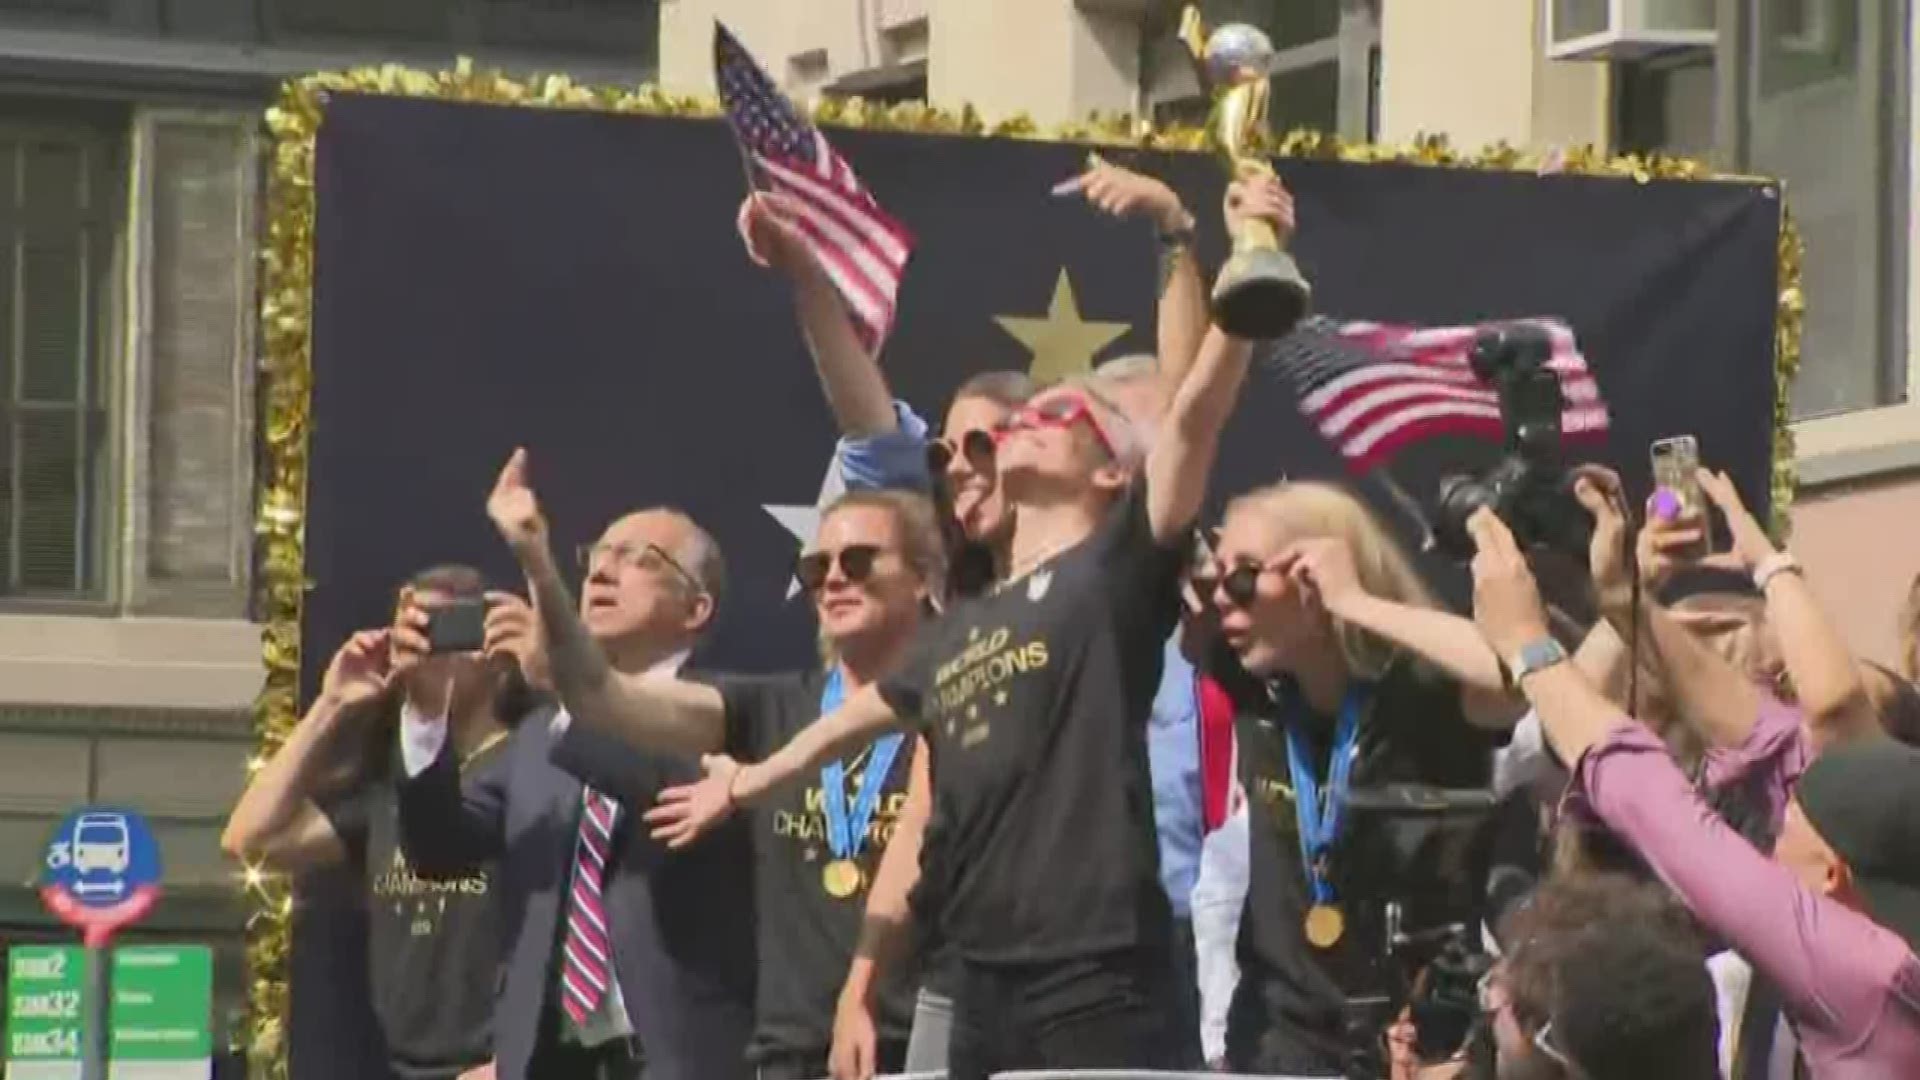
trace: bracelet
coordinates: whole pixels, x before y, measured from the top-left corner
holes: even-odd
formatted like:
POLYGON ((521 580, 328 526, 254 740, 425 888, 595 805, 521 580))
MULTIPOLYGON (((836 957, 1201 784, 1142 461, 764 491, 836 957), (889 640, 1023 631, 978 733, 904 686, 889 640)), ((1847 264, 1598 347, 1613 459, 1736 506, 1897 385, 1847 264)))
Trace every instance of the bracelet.
POLYGON ((1163 248, 1186 248, 1192 246, 1196 236, 1195 221, 1191 214, 1183 212, 1184 223, 1171 229, 1161 228, 1157 231, 1158 241, 1163 248))
POLYGON ((1782 551, 1769 556, 1756 567, 1753 573, 1753 580, 1757 590, 1764 593, 1769 583, 1777 576, 1784 573, 1802 574, 1802 567, 1791 553, 1782 551))

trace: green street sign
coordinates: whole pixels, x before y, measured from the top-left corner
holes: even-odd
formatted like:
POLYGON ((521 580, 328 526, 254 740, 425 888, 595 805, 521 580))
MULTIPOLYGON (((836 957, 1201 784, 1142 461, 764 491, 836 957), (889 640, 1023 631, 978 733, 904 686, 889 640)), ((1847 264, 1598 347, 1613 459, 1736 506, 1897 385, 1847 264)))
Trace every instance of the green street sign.
POLYGON ((76 946, 44 946, 20 945, 8 950, 8 965, 5 1058, 5 1080, 77 1080, 80 1074, 83 1018, 82 998, 85 981, 84 951, 76 946))
POLYGON ((212 950, 203 946, 132 946, 114 950, 112 962, 112 1000, 109 1012, 110 1050, 110 1080, 208 1080, 212 1066, 212 950))

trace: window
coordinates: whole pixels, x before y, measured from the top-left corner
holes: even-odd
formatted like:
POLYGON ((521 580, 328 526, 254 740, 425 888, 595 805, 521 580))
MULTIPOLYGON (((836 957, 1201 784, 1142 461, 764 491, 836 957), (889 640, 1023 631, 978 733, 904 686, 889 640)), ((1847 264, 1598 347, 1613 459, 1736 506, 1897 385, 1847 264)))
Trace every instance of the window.
MULTIPOLYGON (((1275 45, 1276 57, 1269 108, 1269 126, 1278 133, 1300 128, 1329 132, 1360 141, 1373 137, 1377 124, 1379 23, 1375 0, 1204 0, 1200 6, 1210 26, 1242 21, 1264 29, 1275 45)), ((1207 109, 1191 73, 1185 48, 1173 37, 1178 24, 1164 29, 1160 38, 1149 47, 1143 69, 1144 97, 1157 123, 1204 121, 1207 109)))
POLYGON ((0 598, 103 599, 108 583, 107 542, 112 532, 110 501, 112 450, 110 363, 114 248, 118 225, 121 158, 119 133, 99 127, 19 121, 0 116, 0 598))
POLYGON ((1905 2, 1864 3, 1856 0, 1770 0, 1757 5, 1744 64, 1739 136, 1748 169, 1782 178, 1805 244, 1804 272, 1808 297, 1802 370, 1793 400, 1795 416, 1803 418, 1897 403, 1904 398, 1904 303, 1898 287, 1904 268, 1903 188, 1905 175, 1904 84, 1907 55, 1905 2))
POLYGON ((1807 302, 1801 370, 1791 407, 1796 420, 1902 403, 1906 398, 1906 236, 1908 0, 1760 0, 1731 6, 1737 25, 1720 27, 1716 58, 1621 64, 1615 80, 1615 142, 1620 149, 1713 158, 1735 172, 1780 177, 1806 248, 1802 266, 1807 302))

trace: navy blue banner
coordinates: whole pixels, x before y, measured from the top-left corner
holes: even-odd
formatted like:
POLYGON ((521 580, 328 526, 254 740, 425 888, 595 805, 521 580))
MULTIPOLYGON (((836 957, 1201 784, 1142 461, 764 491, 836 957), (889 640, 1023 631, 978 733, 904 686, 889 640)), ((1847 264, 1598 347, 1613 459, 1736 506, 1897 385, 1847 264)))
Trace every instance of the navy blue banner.
MULTIPOLYGON (((702 659, 727 667, 768 670, 812 656, 811 614, 787 590, 798 542, 776 511, 814 502, 836 436, 780 281, 746 262, 733 228, 743 185, 738 155, 721 123, 340 95, 332 100, 318 140, 313 390, 304 651, 310 681, 349 630, 383 621, 395 583, 427 563, 469 561, 514 585, 512 562, 484 514, 484 497, 509 450, 524 443, 559 545, 589 540, 616 514, 649 504, 679 505, 716 534, 733 569, 732 602, 702 659)), ((1449 326, 1497 317, 1557 316, 1572 325, 1613 410, 1607 455, 1644 492, 1649 440, 1690 432, 1764 517, 1772 424, 1777 198, 1757 183, 1658 182, 1286 160, 1278 165, 1300 208, 1296 253, 1324 313, 1402 323, 1449 326)), ((1150 227, 1114 222, 1048 189, 1081 168, 1085 149, 1039 142, 828 131, 879 200, 919 237, 884 366, 898 392, 936 422, 952 389, 974 371, 1035 366, 1061 368, 1151 347, 1157 259, 1150 227)), ((1228 436, 1216 496, 1281 476, 1339 475, 1338 456, 1298 415, 1281 380, 1265 372, 1254 378, 1228 436)), ((1136 154, 1115 159, 1169 179, 1199 217, 1208 266, 1222 254, 1219 165, 1200 154, 1136 154)), ((313 980, 296 987, 298 1077, 358 1074, 305 1056, 339 1035, 315 1030, 313 980)), ((1430 501, 1438 474, 1492 448, 1401 455, 1393 473, 1414 497, 1430 501)), ((1444 591, 1459 597, 1458 569, 1433 567, 1444 591)))

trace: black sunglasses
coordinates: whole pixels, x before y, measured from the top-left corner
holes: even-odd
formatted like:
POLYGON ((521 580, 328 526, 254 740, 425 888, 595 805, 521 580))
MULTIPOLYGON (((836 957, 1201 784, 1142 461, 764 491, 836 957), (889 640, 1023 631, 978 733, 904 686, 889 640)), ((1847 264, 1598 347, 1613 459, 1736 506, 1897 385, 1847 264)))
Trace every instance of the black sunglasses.
POLYGON ((976 471, 989 471, 993 466, 996 449, 993 433, 987 429, 975 428, 961 433, 957 439, 945 437, 929 442, 926 452, 929 468, 935 475, 944 473, 956 454, 963 454, 976 471))
POLYGON ((796 575, 803 587, 810 593, 817 593, 823 588, 836 560, 844 577, 855 584, 863 583, 870 577, 881 551, 880 546, 869 544, 850 544, 836 552, 823 550, 809 552, 802 555, 797 562, 796 575))
POLYGON ((1256 598, 1260 576, 1265 572, 1266 567, 1256 563, 1240 563, 1217 577, 1218 590, 1237 607, 1247 608, 1256 598))

